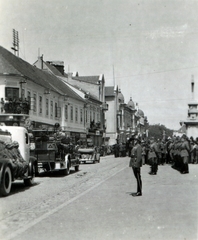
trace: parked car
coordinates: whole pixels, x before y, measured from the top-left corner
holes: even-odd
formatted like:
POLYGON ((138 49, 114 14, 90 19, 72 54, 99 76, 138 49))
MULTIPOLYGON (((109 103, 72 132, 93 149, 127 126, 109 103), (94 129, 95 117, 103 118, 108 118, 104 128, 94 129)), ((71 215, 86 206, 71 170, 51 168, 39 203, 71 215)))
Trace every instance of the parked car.
POLYGON ((79 148, 78 151, 79 155, 79 159, 80 163, 92 162, 94 163, 98 162, 99 164, 100 160, 100 153, 96 147, 90 147, 88 148, 79 148))

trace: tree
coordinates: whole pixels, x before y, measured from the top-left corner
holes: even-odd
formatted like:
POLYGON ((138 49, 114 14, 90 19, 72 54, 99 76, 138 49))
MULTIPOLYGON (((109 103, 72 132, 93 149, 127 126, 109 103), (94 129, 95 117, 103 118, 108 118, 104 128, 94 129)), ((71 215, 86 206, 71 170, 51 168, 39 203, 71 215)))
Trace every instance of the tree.
POLYGON ((164 125, 159 124, 155 124, 153 125, 149 125, 148 128, 149 133, 148 134, 149 139, 150 137, 154 137, 156 139, 161 139, 165 136, 166 138, 170 136, 172 136, 174 131, 165 127, 164 125))

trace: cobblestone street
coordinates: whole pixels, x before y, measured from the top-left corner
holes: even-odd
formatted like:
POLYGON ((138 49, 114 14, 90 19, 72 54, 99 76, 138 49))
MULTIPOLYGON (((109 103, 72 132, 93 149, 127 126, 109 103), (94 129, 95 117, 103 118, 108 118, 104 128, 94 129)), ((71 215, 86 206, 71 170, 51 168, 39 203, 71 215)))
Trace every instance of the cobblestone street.
POLYGON ((71 174, 70 176, 62 177, 57 173, 49 176, 42 176, 36 179, 36 184, 34 188, 26 189, 21 185, 15 184, 11 195, 5 198, 1 198, 1 239, 47 239, 127 239, 171 239, 182 239, 197 240, 198 203, 197 165, 190 165, 190 174, 183 175, 171 168, 170 165, 159 166, 159 171, 157 176, 151 176, 148 174, 149 166, 145 164, 142 168, 143 192, 143 197, 133 198, 130 194, 136 190, 136 183, 131 170, 128 166, 128 157, 124 158, 115 158, 109 156, 101 159, 101 163, 97 164, 81 164, 79 172, 71 174))

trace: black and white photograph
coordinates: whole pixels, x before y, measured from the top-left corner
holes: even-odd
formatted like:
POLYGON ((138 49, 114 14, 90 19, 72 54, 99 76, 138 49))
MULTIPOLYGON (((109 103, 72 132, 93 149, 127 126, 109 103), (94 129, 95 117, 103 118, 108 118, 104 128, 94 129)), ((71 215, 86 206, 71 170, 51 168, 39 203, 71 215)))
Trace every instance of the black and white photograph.
POLYGON ((25 0, 0 0, 0 240, 160 240, 198 240, 198 0, 59 0, 55 1, 25 0))

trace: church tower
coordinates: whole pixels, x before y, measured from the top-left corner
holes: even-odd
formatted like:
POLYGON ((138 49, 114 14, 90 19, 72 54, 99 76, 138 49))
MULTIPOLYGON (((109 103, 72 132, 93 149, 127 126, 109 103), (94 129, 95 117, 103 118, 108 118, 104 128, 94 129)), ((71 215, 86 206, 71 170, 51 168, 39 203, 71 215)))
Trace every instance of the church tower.
POLYGON ((198 136, 198 103, 195 99, 194 87, 195 87, 194 77, 192 74, 191 85, 191 91, 192 99, 188 104, 188 114, 187 118, 183 123, 185 124, 186 128, 186 133, 188 137, 193 137, 195 140, 198 136))

